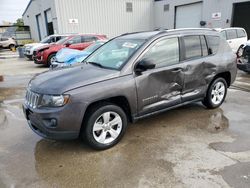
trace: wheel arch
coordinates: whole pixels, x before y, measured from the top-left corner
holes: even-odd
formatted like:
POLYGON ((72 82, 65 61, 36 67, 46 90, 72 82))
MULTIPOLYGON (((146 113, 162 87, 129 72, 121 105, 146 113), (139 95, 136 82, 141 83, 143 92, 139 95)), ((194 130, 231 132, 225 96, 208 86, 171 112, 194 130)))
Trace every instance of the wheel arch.
POLYGON ((224 71, 226 72, 223 72, 216 74, 212 81, 210 82, 209 87, 215 79, 220 78, 224 78, 227 84, 227 87, 230 87, 231 83, 231 73, 228 71, 224 71))
POLYGON ((127 117, 129 122, 132 122, 133 120, 131 112, 131 108, 129 103, 126 97, 124 96, 114 96, 116 97, 112 97, 99 100, 93 102, 88 105, 83 116, 82 124, 81 126, 81 130, 82 130, 84 126, 84 122, 86 122, 88 116, 92 108, 96 106, 101 106, 106 103, 111 103, 118 106, 123 109, 127 117))

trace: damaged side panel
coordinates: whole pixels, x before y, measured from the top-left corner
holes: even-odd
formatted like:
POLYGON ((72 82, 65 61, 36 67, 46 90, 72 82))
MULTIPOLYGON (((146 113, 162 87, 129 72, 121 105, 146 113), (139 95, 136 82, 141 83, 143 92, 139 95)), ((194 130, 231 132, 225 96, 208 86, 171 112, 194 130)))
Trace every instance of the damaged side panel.
POLYGON ((182 94, 182 102, 199 98, 203 98, 205 95, 207 88, 209 84, 216 74, 217 70, 216 66, 216 62, 212 62, 210 57, 206 57, 208 58, 204 58, 190 61, 191 62, 186 62, 184 63, 186 68, 185 69, 184 78, 184 82, 182 94))
POLYGON ((181 69, 180 64, 173 66, 147 71, 135 77, 136 82, 138 102, 138 107, 139 115, 143 115, 148 113, 175 105, 179 104, 181 101, 181 94, 183 81, 184 77, 181 69))

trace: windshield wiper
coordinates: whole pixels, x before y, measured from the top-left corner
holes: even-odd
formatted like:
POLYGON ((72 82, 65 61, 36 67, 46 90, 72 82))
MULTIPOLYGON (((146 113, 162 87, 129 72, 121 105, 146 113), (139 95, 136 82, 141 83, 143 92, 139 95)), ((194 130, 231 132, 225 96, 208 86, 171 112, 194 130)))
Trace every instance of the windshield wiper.
POLYGON ((104 68, 100 63, 94 62, 85 62, 99 67, 104 68))

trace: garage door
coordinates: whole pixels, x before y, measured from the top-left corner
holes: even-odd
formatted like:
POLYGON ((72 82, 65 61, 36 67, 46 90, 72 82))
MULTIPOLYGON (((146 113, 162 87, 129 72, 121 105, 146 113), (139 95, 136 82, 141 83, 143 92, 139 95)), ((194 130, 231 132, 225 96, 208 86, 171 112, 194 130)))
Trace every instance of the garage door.
POLYGON ((179 28, 200 27, 200 23, 202 16, 202 3, 196 3, 192 4, 179 6, 176 8, 176 13, 175 28, 179 28))
POLYGON ((233 22, 232 26, 235 27, 243 27, 247 32, 249 38, 250 36, 250 24, 249 20, 250 14, 250 2, 246 2, 242 3, 238 3, 234 4, 233 22))

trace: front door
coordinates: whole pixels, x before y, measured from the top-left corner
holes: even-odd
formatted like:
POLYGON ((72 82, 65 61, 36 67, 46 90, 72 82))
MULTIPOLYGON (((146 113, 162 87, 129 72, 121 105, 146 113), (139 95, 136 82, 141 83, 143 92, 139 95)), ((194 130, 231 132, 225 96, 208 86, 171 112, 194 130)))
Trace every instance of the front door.
POLYGON ((181 101, 181 95, 183 80, 183 69, 180 63, 179 59, 179 42, 178 37, 173 37, 171 38, 166 38, 158 40, 152 44, 144 54, 138 59, 147 59, 156 64, 156 67, 153 69, 145 71, 140 74, 136 74, 135 80, 136 82, 138 102, 138 114, 139 116, 143 115, 175 105, 179 104, 181 101))

